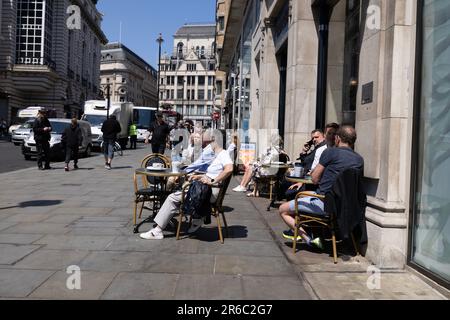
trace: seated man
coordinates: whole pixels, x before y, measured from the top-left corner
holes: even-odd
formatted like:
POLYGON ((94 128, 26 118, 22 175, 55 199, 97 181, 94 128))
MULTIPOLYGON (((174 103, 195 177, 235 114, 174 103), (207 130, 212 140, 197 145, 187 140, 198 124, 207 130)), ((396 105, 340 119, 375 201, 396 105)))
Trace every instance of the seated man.
MULTIPOLYGON (((338 130, 336 137, 336 148, 329 148, 322 153, 319 164, 312 173, 312 179, 314 183, 319 185, 319 188, 315 194, 324 195, 331 190, 339 174, 347 169, 352 168, 363 170, 364 166, 364 161, 362 157, 353 150, 357 137, 355 129, 350 126, 344 126, 338 130)), ((281 216, 285 223, 289 226, 290 230, 283 232, 283 238, 290 240, 294 240, 295 219, 295 200, 285 203, 281 206, 279 211, 281 216)), ((324 202, 316 197, 306 197, 299 199, 298 206, 300 212, 307 213, 324 214, 324 202)), ((301 227, 300 232, 300 238, 309 245, 313 244, 322 249, 322 244, 320 238, 312 239, 301 227)))
MULTIPOLYGON (((200 175, 192 176, 188 179, 191 181, 196 180, 208 185, 211 185, 220 183, 227 179, 233 172, 233 163, 227 151, 225 150, 211 137, 211 142, 210 146, 215 156, 215 158, 209 166, 205 175, 200 175)), ((167 226, 174 215, 178 213, 181 204, 182 196, 182 192, 178 191, 170 195, 164 203, 153 221, 158 225, 148 232, 140 235, 141 239, 152 240, 161 240, 164 238, 163 231, 167 226)), ((192 233, 196 231, 204 224, 202 219, 198 220, 194 219, 191 228, 188 232, 192 233)), ((219 188, 212 188, 211 204, 215 202, 220 190, 219 188)))

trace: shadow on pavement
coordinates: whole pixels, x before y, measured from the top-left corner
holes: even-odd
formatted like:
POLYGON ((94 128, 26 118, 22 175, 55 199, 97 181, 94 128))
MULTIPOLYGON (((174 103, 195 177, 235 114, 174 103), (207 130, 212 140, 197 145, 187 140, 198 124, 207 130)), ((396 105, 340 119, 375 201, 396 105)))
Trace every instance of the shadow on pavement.
POLYGON ((42 207, 53 206, 61 204, 64 201, 58 200, 37 200, 33 201, 29 201, 20 203, 16 206, 13 206, 0 208, 0 211, 3 210, 15 208, 19 208, 38 207, 42 207))

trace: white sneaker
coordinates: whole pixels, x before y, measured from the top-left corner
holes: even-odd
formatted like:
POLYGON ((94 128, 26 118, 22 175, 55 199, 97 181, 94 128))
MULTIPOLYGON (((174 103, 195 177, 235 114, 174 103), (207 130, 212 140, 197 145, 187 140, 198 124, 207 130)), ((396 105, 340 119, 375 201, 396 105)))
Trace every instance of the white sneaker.
POLYGON ((247 190, 248 189, 244 187, 240 185, 232 190, 235 192, 246 192, 247 190))
POLYGON ((188 231, 189 234, 194 233, 198 231, 198 229, 202 227, 204 222, 204 221, 203 217, 202 219, 194 219, 192 220, 192 224, 188 231))
POLYGON ((140 234, 140 238, 147 240, 163 240, 164 238, 164 236, 162 232, 158 232, 154 230, 150 230, 149 232, 140 234))

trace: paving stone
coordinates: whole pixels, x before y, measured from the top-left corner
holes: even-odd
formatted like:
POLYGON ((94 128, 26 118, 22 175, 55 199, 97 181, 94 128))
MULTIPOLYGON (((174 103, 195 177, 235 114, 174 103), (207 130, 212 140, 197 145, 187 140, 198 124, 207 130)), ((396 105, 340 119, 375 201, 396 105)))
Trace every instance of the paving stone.
POLYGON ((106 252, 92 252, 81 262, 80 267, 83 270, 92 271, 113 272, 136 271, 143 271, 145 267, 149 254, 144 252, 128 252, 108 251, 106 252))
POLYGON ((42 214, 22 213, 18 213, 20 214, 15 214, 11 216, 7 219, 4 221, 8 222, 29 223, 40 222, 47 219, 53 215, 49 214, 42 214))
POLYGON ((68 225, 82 218, 82 216, 78 216, 62 215, 52 215, 51 217, 43 221, 43 222, 47 223, 51 223, 62 224, 68 225))
POLYGON ((40 246, 34 245, 20 245, 4 244, 0 244, 0 265, 11 265, 28 255, 34 251, 40 248, 40 246))
POLYGON ((105 215, 109 213, 112 209, 110 208, 98 208, 78 207, 74 208, 64 207, 60 207, 51 211, 51 213, 56 214, 61 214, 80 215, 85 216, 89 215, 94 216, 105 215))
POLYGON ((12 234, 0 233, 0 244, 13 244, 22 245, 31 244, 44 236, 45 235, 39 234, 12 234))
POLYGON ((0 231, 6 230, 7 229, 13 226, 17 225, 17 223, 9 222, 0 222, 0 231))
MULTIPOLYGON (((99 299, 106 289, 109 286, 117 273, 81 271, 80 280, 81 289, 69 289, 67 285, 68 279, 72 274, 61 271, 54 274, 29 296, 29 298, 60 300, 95 300, 99 299)), ((72 284, 69 279, 69 284, 72 284)))
POLYGON ((46 223, 41 222, 39 223, 20 223, 15 226, 8 229, 8 233, 13 233, 34 234, 46 234, 61 235, 66 233, 70 231, 66 226, 66 224, 46 223))
POLYGON ((84 236, 62 235, 49 235, 37 241, 36 244, 41 244, 46 245, 45 249, 50 249, 59 250, 57 249, 66 250, 72 249, 75 250, 101 250, 105 248, 108 244, 114 240, 115 236, 92 236, 88 237, 84 236))
POLYGON ((79 265, 81 262, 89 253, 88 251, 64 250, 49 250, 41 249, 29 255, 15 265, 17 267, 21 269, 60 270, 66 270, 70 266, 75 265, 79 265))
POLYGON ((290 264, 283 259, 275 257, 260 257, 238 256, 216 256, 214 274, 249 275, 285 276, 292 276, 294 270, 290 264))
POLYGON ((202 254, 182 254, 160 253, 148 256, 144 270, 145 272, 156 273, 170 273, 177 274, 181 273, 186 274, 201 274, 205 275, 214 273, 214 256, 202 254))
POLYGON ((174 298, 177 300, 242 300, 244 297, 241 277, 224 275, 188 275, 182 274, 178 280, 174 298))
POLYGON ((0 297, 5 298, 25 298, 54 273, 53 271, 24 270, 0 269, 0 297))
POLYGON ((311 298, 309 294, 299 282, 298 278, 293 276, 291 277, 272 277, 262 276, 258 277, 252 276, 243 276, 243 284, 245 295, 244 299, 257 300, 310 300, 311 298))
POLYGON ((128 222, 109 222, 89 221, 85 221, 81 220, 71 224, 71 227, 76 228, 121 228, 127 226, 128 222))
POLYGON ((266 242, 250 241, 245 241, 226 239, 223 245, 218 243, 203 243, 199 248, 199 253, 218 255, 250 256, 260 256, 275 257, 279 257, 283 256, 282 252, 275 243, 266 242))
POLYGON ((72 230, 66 234, 69 236, 113 236, 128 235, 133 233, 133 229, 131 228, 109 228, 77 227, 71 227, 70 230, 72 230))
POLYGON ((121 273, 113 281, 101 298, 105 300, 169 300, 173 299, 176 283, 178 276, 179 275, 142 273, 121 273))

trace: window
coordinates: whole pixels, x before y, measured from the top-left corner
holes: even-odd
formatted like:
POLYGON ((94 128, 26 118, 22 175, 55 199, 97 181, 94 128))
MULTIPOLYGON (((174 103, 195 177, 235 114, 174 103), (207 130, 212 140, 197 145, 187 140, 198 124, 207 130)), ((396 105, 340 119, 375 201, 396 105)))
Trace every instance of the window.
POLYGON ((177 84, 182 86, 184 83, 184 77, 182 76, 178 76, 177 79, 177 84))
POLYGON ((204 100, 205 98, 205 91, 203 89, 199 89, 197 95, 198 93, 198 100, 204 100))
POLYGON ((223 85, 222 81, 217 81, 216 84, 216 94, 221 95, 222 95, 223 85))
POLYGON ((199 76, 198 79, 198 85, 200 86, 205 85, 205 76, 199 76))
POLYGON ((213 76, 208 76, 208 86, 210 86, 214 85, 214 83, 215 77, 213 76))
POLYGON ((197 115, 204 115, 205 110, 205 106, 203 105, 198 105, 197 108, 197 115))
POLYGON ((224 31, 224 28, 225 20, 223 16, 219 16, 218 19, 218 30, 220 31, 224 31))
POLYGON ((184 90, 182 89, 178 89, 177 92, 177 99, 184 99, 184 90))
POLYGON ((187 71, 196 71, 197 67, 196 69, 197 65, 195 64, 187 64, 187 71))
POLYGON ((214 71, 215 69, 215 64, 213 63, 209 63, 209 69, 208 67, 209 71, 214 71))
POLYGON ((208 91, 208 100, 213 100, 213 91, 214 90, 210 89, 208 91))
POLYGON ((210 106, 208 106, 207 109, 207 115, 211 115, 212 111, 212 107, 210 106))

